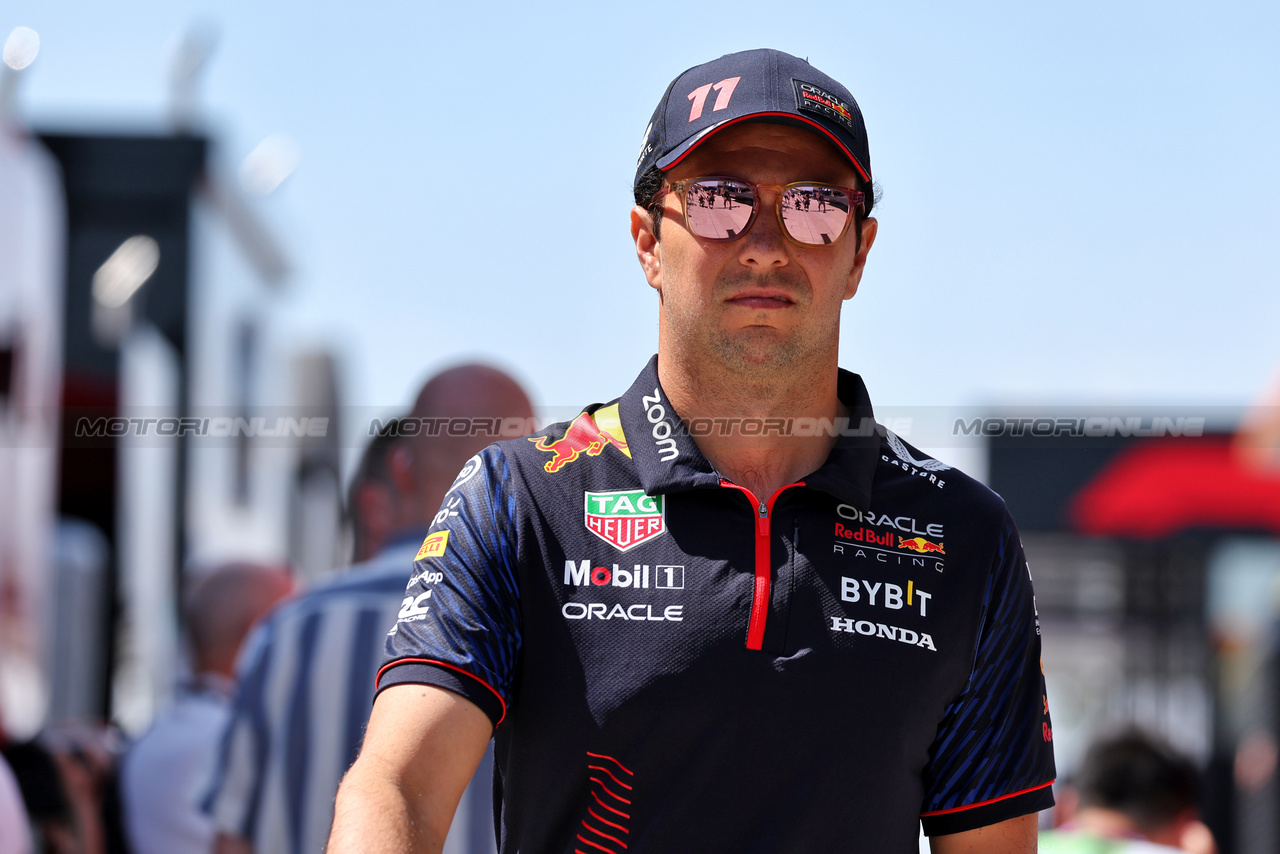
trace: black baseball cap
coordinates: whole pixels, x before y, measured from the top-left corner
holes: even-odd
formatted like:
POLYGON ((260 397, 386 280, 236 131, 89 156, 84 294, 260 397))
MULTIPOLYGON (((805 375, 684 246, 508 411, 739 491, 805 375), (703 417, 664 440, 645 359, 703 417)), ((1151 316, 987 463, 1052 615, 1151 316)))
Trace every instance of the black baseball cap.
POLYGON ((681 73, 669 86, 654 113, 644 136, 633 187, 638 185, 642 176, 655 166, 663 172, 675 166, 694 148, 723 128, 746 120, 794 125, 821 133, 846 155, 869 189, 872 183, 868 143, 862 114, 854 98, 842 84, 810 65, 807 61, 773 49, 757 49, 729 54, 681 73))

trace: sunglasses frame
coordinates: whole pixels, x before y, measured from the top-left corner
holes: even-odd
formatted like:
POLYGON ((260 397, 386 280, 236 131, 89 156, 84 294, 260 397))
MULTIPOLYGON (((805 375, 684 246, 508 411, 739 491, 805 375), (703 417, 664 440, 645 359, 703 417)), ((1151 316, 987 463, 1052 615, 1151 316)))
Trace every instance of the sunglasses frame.
POLYGON ((711 175, 681 179, 673 183, 665 182, 653 199, 654 203, 669 193, 676 193, 680 201, 682 214, 687 228, 697 238, 708 242, 725 243, 740 239, 750 230, 760 210, 760 189, 775 190, 776 196, 773 206, 780 230, 787 240, 799 246, 814 248, 835 245, 843 238, 855 217, 854 210, 864 207, 865 195, 862 191, 852 188, 815 181, 798 181, 783 185, 763 183, 757 184, 730 176, 711 175), (753 195, 752 209, 749 218, 740 231, 731 237, 706 237, 697 233, 690 224, 688 212, 688 194, 684 189, 693 184, 713 181, 731 181, 751 188, 753 195), (828 188, 841 191, 848 197, 850 204, 842 231, 829 243, 809 243, 799 240, 792 235, 782 217, 782 201, 787 191, 795 187, 818 188, 828 188))

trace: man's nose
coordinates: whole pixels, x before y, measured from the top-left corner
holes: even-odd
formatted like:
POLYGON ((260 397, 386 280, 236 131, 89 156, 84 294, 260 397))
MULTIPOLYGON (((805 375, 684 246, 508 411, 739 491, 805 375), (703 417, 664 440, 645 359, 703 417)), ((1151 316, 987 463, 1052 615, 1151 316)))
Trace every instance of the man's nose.
POLYGON ((782 231, 777 212, 777 206, 782 190, 782 186, 762 185, 757 188, 757 212, 754 221, 742 239, 739 255, 740 263, 746 266, 768 269, 786 265, 788 261, 786 249, 786 238, 782 231))

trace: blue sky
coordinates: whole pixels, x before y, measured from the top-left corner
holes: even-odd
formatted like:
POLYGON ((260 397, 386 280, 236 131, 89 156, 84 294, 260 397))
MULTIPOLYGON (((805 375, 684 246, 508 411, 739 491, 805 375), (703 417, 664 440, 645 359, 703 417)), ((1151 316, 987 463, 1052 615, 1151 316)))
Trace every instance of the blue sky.
POLYGON ((20 93, 21 114, 35 124, 158 127, 166 110, 166 48, 195 21, 212 23, 219 39, 201 88, 207 124, 221 141, 217 156, 232 169, 264 136, 282 132, 297 140, 302 157, 296 173, 259 207, 287 245, 296 270, 277 302, 279 331, 300 343, 324 343, 342 353, 347 401, 376 407, 401 405, 430 369, 477 355, 514 369, 543 405, 570 407, 617 395, 656 347, 656 299, 643 282, 627 234, 630 182, 642 131, 667 82, 686 67, 734 50, 770 45, 803 56, 850 87, 867 117, 874 174, 883 191, 880 233, 860 293, 845 309, 841 364, 865 375, 874 402, 900 406, 1052 403, 1242 405, 1259 395, 1280 364, 1276 237, 1280 230, 1280 7, 1273 3, 852 3, 437 4, 433 3, 85 2, 9 0, 0 11, 0 35, 21 24, 39 31, 43 48, 20 93), (453 203, 468 195, 494 199, 473 215, 453 203), (499 227, 496 240, 475 236, 490 221, 499 227))

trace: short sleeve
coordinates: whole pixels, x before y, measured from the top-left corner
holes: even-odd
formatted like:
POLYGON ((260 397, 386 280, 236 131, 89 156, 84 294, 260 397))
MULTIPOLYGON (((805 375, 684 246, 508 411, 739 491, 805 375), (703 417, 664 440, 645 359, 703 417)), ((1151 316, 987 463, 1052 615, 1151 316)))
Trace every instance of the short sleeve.
POLYGON ((932 836, 966 831, 1044 809, 1054 804, 1051 787, 1055 777, 1051 723, 1041 662, 1040 630, 1030 572, 1016 528, 1006 514, 1001 538, 986 585, 976 653, 969 680, 960 696, 948 707, 930 752, 925 772, 925 797, 921 818, 925 834, 932 836))
POLYGON ((417 556, 396 623, 386 638, 384 664, 378 674, 376 690, 403 683, 436 685, 458 693, 482 708, 497 727, 509 706, 521 636, 519 598, 516 574, 517 537, 516 504, 509 464, 496 444, 469 460, 450 488, 417 556))

